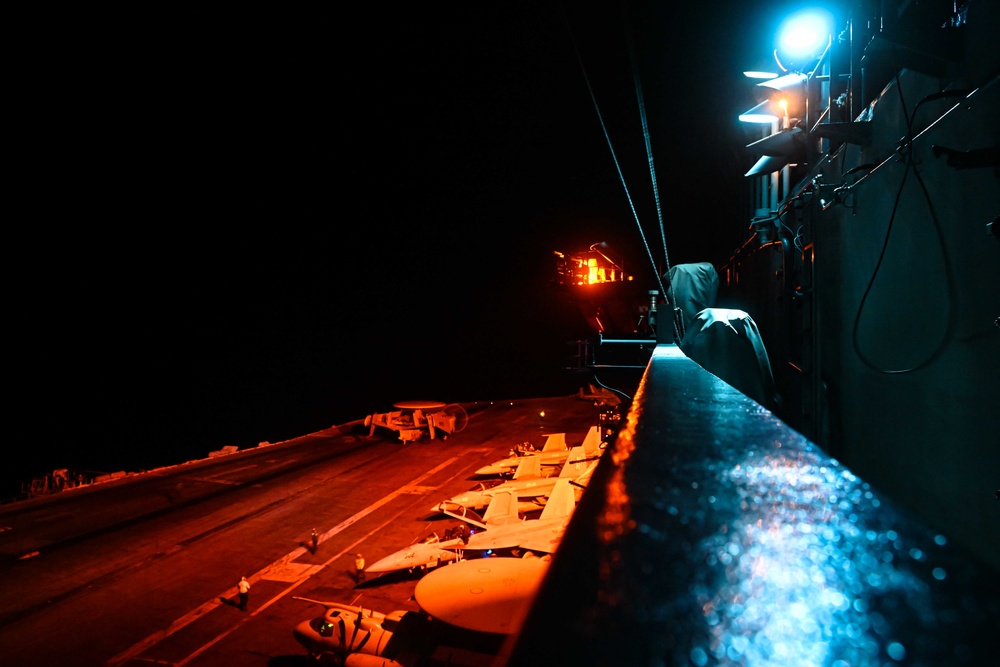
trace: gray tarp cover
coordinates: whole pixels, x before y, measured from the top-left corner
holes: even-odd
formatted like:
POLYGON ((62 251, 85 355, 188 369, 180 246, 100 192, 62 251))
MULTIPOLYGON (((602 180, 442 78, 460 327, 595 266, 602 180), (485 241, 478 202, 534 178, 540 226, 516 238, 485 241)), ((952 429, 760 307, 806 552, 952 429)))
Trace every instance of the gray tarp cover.
POLYGON ((681 350, 691 359, 710 372, 766 407, 774 409, 778 403, 768 356, 762 338, 754 321, 746 311, 714 307, 718 292, 719 281, 714 266, 708 263, 676 264, 669 272, 670 288, 684 316, 684 334, 679 343, 681 350))

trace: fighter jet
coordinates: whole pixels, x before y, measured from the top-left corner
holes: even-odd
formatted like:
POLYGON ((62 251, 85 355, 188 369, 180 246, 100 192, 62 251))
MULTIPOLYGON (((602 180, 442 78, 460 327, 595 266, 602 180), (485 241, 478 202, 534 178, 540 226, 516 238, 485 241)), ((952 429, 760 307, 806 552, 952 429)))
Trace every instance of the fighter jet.
MULTIPOLYGON (((522 458, 537 457, 542 467, 561 466, 566 462, 572 450, 552 451, 547 451, 543 449, 540 453, 523 456, 514 456, 494 462, 477 470, 475 474, 479 476, 508 475, 514 472, 520 463, 522 458)), ((603 451, 602 447, 605 443, 601 439, 599 430, 597 426, 592 426, 581 444, 586 460, 597 459, 603 451)))
POLYGON ((446 509, 444 513, 467 522, 476 529, 460 547, 467 553, 492 553, 501 550, 515 550, 546 554, 554 553, 576 506, 577 498, 572 482, 566 478, 558 478, 538 519, 517 519, 515 494, 509 491, 497 494, 492 500, 484 517, 495 516, 493 521, 477 521, 475 513, 461 506, 456 513, 446 509))
POLYGON ((366 573, 378 574, 406 570, 412 571, 425 570, 462 559, 462 541, 461 536, 443 540, 435 533, 422 541, 395 552, 377 561, 365 569, 366 573))
POLYGON ((565 478, 576 482, 581 488, 585 486, 599 459, 590 459, 586 456, 583 446, 572 449, 562 466, 558 476, 543 477, 541 473, 541 459, 536 456, 523 456, 511 480, 502 482, 494 486, 488 487, 481 483, 472 489, 435 505, 431 511, 437 513, 450 509, 454 511, 459 507, 476 510, 487 507, 494 496, 506 492, 514 492, 518 501, 518 511, 524 513, 540 510, 545 504, 547 499, 558 479, 565 478))
POLYGON ((610 390, 604 387, 596 387, 593 383, 588 384, 589 392, 585 392, 582 386, 578 391, 578 399, 592 401, 595 407, 610 406, 612 407, 617 406, 621 403, 620 397, 610 390))
POLYGON ((554 553, 576 504, 577 497, 570 479, 562 478, 557 481, 538 519, 521 519, 518 513, 516 495, 509 491, 495 495, 483 515, 461 506, 445 509, 444 514, 461 520, 471 528, 458 537, 414 544, 384 557, 367 568, 365 573, 384 573, 405 570, 425 570, 442 565, 503 550, 515 550, 546 554, 554 553))
POLYGON ((376 574, 406 570, 426 570, 463 559, 467 543, 475 531, 521 521, 513 494, 503 494, 498 501, 490 505, 482 516, 461 506, 456 506, 453 511, 445 513, 463 521, 453 537, 440 538, 436 532, 426 539, 395 552, 377 561, 365 569, 366 573, 376 574))

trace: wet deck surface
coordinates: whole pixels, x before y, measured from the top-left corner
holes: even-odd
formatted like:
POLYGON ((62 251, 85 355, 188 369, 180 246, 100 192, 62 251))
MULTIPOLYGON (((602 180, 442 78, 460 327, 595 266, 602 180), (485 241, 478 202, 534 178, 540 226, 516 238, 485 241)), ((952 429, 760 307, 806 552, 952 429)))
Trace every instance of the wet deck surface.
POLYGON ((597 419, 597 407, 573 396, 466 405, 468 426, 447 438, 402 444, 386 431, 370 437, 368 428, 355 424, 223 457, 158 470, 117 481, 0 507, 0 651, 4 664, 289 666, 309 664, 291 629, 322 610, 294 596, 366 606, 381 612, 419 609, 411 598, 418 578, 404 573, 370 577, 359 585, 354 581, 354 554, 362 552, 369 564, 455 521, 427 511, 434 503, 473 486, 472 473, 526 440, 540 447, 548 433, 565 432, 569 443, 579 443, 597 419), (234 587, 242 575, 252 582, 249 611, 239 611, 234 587), (315 552, 309 543, 313 528, 322 536, 315 552))

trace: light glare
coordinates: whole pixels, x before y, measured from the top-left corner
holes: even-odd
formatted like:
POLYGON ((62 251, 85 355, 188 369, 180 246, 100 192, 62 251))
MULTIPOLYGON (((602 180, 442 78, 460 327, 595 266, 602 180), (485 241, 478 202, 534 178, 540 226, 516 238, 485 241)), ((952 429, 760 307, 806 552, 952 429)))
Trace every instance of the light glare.
POLYGON ((803 60, 818 56, 825 46, 832 32, 833 18, 831 14, 825 10, 819 9, 805 9, 790 16, 782 24, 779 30, 778 46, 784 57, 794 60, 803 60))

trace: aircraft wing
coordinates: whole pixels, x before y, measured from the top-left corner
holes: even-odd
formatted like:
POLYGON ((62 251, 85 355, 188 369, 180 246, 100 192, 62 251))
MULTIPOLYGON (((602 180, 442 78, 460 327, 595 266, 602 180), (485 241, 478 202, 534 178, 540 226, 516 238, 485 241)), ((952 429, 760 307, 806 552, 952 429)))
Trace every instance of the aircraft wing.
POLYGON ((560 540, 565 529, 566 522, 536 519, 531 519, 515 524, 508 524, 472 534, 465 545, 461 543, 448 547, 454 551, 466 550, 464 551, 483 552, 519 548, 551 554, 560 540))
POLYGON ((511 491, 520 499, 524 499, 542 497, 548 497, 557 478, 545 478, 521 480, 515 480, 501 484, 494 490, 490 490, 494 493, 506 491, 511 491))
POLYGON ((561 523, 545 522, 552 525, 541 526, 530 534, 526 535, 519 540, 518 547, 524 550, 533 552, 549 554, 555 553, 560 543, 568 523, 561 523))

